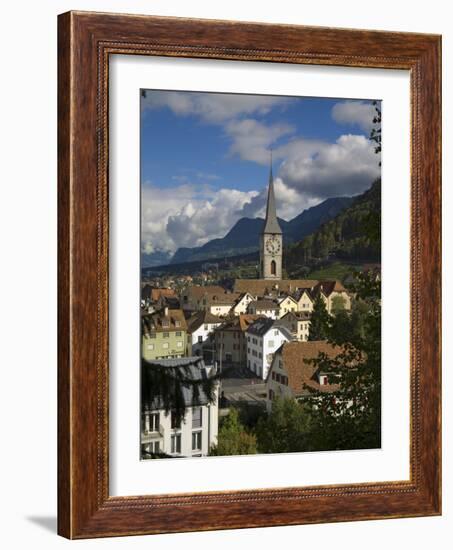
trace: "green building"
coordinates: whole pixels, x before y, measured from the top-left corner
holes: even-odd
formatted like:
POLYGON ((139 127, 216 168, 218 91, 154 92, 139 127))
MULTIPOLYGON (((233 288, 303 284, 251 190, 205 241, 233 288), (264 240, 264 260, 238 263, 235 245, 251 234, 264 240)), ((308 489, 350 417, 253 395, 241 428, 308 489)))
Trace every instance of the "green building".
POLYGON ((191 351, 187 336, 187 324, 182 310, 163 308, 162 310, 152 313, 142 315, 142 357, 147 360, 151 361, 161 359, 184 357, 190 355, 191 351))

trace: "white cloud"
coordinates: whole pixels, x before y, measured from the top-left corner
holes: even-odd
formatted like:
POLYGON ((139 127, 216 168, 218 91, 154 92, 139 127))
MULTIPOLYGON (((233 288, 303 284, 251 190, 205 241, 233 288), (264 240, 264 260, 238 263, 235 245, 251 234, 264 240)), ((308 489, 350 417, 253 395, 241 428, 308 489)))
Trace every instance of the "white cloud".
POLYGON ((294 131, 293 127, 288 124, 281 123, 279 124, 266 125, 254 119, 235 120, 228 123, 225 128, 227 135, 231 138, 232 142, 230 149, 230 153, 238 155, 241 159, 251 161, 265 165, 269 165, 269 150, 272 144, 281 137, 290 134, 294 131))
MULTIPOLYGON (((263 186, 260 191, 243 191, 223 188, 215 191, 210 185, 191 184, 186 182, 172 188, 160 189, 148 184, 142 186, 142 249, 148 253, 160 249, 174 252, 177 248, 201 246, 211 239, 223 237, 241 217, 263 217, 267 198, 267 175, 263 173, 263 186)), ((276 149, 275 156, 280 159, 284 159, 279 168, 273 171, 278 174, 274 181, 278 217, 289 220, 328 197, 354 195, 365 191, 380 174, 377 157, 372 143, 362 135, 343 135, 334 143, 312 140, 296 139, 276 149)), ((244 145, 243 153, 267 149, 257 140, 253 139, 252 143, 238 142, 244 145)), ((255 131, 257 125, 251 124, 255 131)))
POLYGON ((339 123, 342 124, 358 125, 362 130, 369 134, 373 126, 373 119, 376 113, 375 108, 371 103, 356 100, 352 101, 351 100, 337 103, 333 106, 331 113, 334 120, 339 123))
POLYGON ((161 189, 147 184, 142 186, 142 250, 151 252, 160 249, 174 252, 177 248, 186 246, 191 247, 200 246, 211 239, 224 236, 242 215, 243 207, 253 199, 258 193, 254 191, 245 192, 233 189, 221 189, 216 191, 206 186, 198 186, 186 184, 171 188, 161 189))
POLYGON ((278 153, 282 155, 286 154, 286 158, 282 164, 279 174, 287 186, 293 189, 308 199, 316 199, 320 200, 334 196, 349 195, 349 196, 358 194, 369 188, 371 184, 380 174, 379 160, 374 151, 374 146, 368 139, 361 135, 342 135, 333 143, 298 140, 292 142, 287 146, 282 146, 278 153))
POLYGON ((142 104, 144 109, 153 109, 167 107, 176 115, 183 116, 195 115, 200 117, 203 121, 213 123, 222 123, 235 117, 254 114, 265 115, 274 107, 287 105, 292 99, 286 97, 211 93, 167 91, 158 91, 148 90, 142 104))

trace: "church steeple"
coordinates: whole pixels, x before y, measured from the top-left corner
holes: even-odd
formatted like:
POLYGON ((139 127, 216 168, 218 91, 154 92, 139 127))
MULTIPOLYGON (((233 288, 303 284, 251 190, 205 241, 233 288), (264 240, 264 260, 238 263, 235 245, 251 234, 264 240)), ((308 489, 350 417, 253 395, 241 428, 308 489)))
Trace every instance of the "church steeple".
POLYGON ((275 197, 274 192, 273 174, 272 169, 272 151, 271 149, 269 178, 268 193, 266 215, 264 228, 263 232, 271 234, 283 234, 279 224, 276 213, 275 197))
POLYGON ((267 203, 266 218, 260 240, 260 270, 261 278, 272 280, 280 280, 282 276, 283 237, 281 228, 277 219, 272 168, 272 151, 271 153, 267 203))

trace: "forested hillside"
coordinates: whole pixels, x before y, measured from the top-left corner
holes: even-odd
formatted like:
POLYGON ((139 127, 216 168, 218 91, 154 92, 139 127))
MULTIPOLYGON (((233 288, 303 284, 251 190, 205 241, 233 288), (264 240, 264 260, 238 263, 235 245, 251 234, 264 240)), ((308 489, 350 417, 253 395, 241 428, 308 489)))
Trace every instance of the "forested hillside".
POLYGON ((322 261, 330 259, 349 260, 362 260, 380 262, 381 248, 380 228, 381 220, 381 183, 380 178, 372 184, 371 188, 356 198, 352 204, 341 212, 333 219, 322 225, 319 229, 296 244, 290 245, 286 251, 287 259, 287 268, 289 272, 295 271, 300 267, 318 261, 322 261))

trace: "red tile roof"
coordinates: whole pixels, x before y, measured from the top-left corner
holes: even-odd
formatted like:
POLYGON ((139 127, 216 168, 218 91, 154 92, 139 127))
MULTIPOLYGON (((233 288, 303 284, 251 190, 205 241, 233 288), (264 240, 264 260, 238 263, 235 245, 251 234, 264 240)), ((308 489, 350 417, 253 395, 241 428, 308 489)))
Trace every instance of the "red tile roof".
MULTIPOLYGON (((333 391, 339 387, 336 385, 327 385, 323 386, 319 384, 315 375, 318 369, 314 364, 304 362, 307 359, 313 359, 317 357, 320 352, 325 353, 328 357, 333 358, 343 351, 341 347, 332 345, 325 341, 310 341, 306 342, 292 341, 283 345, 276 354, 280 354, 283 363, 283 367, 288 377, 288 384, 295 396, 305 395, 307 392, 305 384, 313 388, 322 391, 333 391)), ((268 377, 270 377, 273 366, 269 371, 268 377)))

